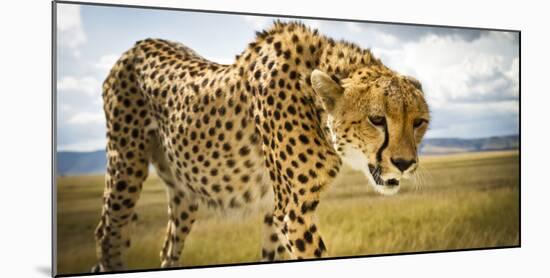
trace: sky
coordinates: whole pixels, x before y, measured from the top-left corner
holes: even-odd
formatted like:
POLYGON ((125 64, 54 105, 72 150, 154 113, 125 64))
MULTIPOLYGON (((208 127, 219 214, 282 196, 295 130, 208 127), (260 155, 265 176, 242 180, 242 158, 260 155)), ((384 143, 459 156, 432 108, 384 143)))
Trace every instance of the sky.
MULTIPOLYGON (((519 33, 450 28, 316 20, 299 20, 334 39, 344 39, 370 49, 383 63, 399 73, 413 76, 421 81, 426 99, 430 107, 432 119, 426 138, 475 138, 519 134, 519 33)), ((255 36, 255 32, 269 27, 276 17, 232 15, 195 12, 142 9, 119 7, 106 7, 70 4, 57 4, 57 148, 62 151, 91 151, 105 148, 105 120, 102 108, 101 85, 111 67, 122 53, 132 47, 135 42, 147 38, 159 38, 181 42, 190 47, 207 59, 220 63, 232 63, 236 54, 240 53, 255 36)), ((278 18, 285 21, 290 19, 278 18)))

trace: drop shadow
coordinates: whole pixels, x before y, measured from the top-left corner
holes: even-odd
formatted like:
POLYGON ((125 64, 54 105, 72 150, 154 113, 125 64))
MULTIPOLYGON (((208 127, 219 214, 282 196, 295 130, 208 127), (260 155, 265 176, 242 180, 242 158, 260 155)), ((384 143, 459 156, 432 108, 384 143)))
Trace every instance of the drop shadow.
POLYGON ((43 266, 36 266, 35 268, 36 272, 37 272, 43 275, 48 277, 52 277, 52 271, 50 266, 46 266, 42 265, 43 266))

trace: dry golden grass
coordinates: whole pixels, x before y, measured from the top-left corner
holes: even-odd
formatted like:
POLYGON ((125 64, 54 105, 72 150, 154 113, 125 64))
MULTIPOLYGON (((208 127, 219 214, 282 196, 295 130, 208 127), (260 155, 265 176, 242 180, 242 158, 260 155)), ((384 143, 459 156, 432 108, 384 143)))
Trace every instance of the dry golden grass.
MULTIPOLYGON (((333 186, 324 196, 318 210, 320 230, 329 250, 329 256, 344 256, 505 246, 519 245, 519 157, 517 151, 507 152, 475 153, 421 158, 423 167, 417 179, 404 184, 401 192, 397 196, 386 197, 375 194, 360 173, 345 169, 347 175, 333 186)), ((58 241, 58 270, 59 274, 88 272, 96 261, 93 232, 99 218, 104 177, 98 176, 58 177, 58 241)), ((182 258, 184 265, 208 265, 259 261, 261 246, 261 213, 249 213, 244 217, 228 217, 219 213, 203 212, 202 218, 198 220, 186 243, 182 258)), ((132 269, 159 268, 159 252, 164 236, 167 218, 164 185, 153 175, 145 184, 143 194, 137 208, 139 220, 133 234, 132 246, 127 255, 128 266, 132 269)))

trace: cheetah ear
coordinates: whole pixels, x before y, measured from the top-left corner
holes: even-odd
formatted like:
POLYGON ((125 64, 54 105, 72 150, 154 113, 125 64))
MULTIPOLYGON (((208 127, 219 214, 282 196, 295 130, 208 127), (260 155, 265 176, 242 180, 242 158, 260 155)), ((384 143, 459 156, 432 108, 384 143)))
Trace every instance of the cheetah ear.
POLYGON ((324 72, 316 69, 311 74, 311 83, 314 90, 321 96, 326 108, 330 113, 334 108, 336 103, 341 96, 342 96, 343 90, 342 86, 341 86, 328 75, 324 72))
POLYGON ((411 76, 405 76, 406 79, 413 84, 413 86, 419 90, 419 91, 423 92, 422 86, 420 82, 420 81, 415 78, 411 76))

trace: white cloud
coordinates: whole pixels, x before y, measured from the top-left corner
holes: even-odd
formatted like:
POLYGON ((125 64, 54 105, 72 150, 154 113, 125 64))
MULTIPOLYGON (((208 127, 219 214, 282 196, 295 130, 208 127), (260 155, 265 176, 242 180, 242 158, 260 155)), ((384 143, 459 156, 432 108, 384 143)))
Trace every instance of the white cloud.
POLYGON ((403 45, 400 38, 394 34, 383 30, 375 26, 363 23, 353 22, 348 22, 344 23, 340 23, 332 26, 338 26, 331 34, 333 38, 342 38, 349 41, 355 42, 366 48, 371 48, 375 46, 380 49, 388 50, 398 48, 403 45), (343 27, 347 33, 337 30, 343 27), (342 27, 338 28, 340 24, 342 27))
POLYGON ((77 142, 66 144, 62 144, 58 145, 58 151, 77 151, 81 152, 88 151, 95 151, 105 149, 107 142, 106 138, 100 138, 96 139, 85 139, 77 142))
POLYGON ((60 91, 72 91, 81 92, 89 96, 97 96, 101 94, 101 87, 100 83, 96 78, 89 76, 81 77, 81 78, 70 76, 65 76, 57 82, 57 89, 60 91))
POLYGON ((351 32, 355 34, 362 32, 363 30, 359 24, 354 22, 346 22, 345 24, 347 29, 351 32))
POLYGON ((60 109, 60 111, 65 112, 69 112, 73 110, 73 108, 68 104, 63 103, 58 106, 58 109, 60 109))
POLYGON ((234 60, 234 56, 224 56, 226 57, 219 56, 215 56, 215 57, 207 55, 204 55, 202 56, 209 60, 220 64, 226 64, 226 65, 234 63, 235 59, 234 60))
POLYGON ((120 55, 114 54, 108 54, 100 57, 99 61, 95 63, 95 67, 103 71, 109 71, 120 57, 120 55))
POLYGON ((395 45, 399 40, 398 38, 393 35, 389 34, 381 33, 379 35, 382 42, 387 45, 395 45))
POLYGON ((71 124, 79 125, 100 124, 104 124, 105 122, 105 115, 101 112, 96 112, 92 113, 88 112, 82 112, 74 115, 69 119, 68 123, 71 124))
POLYGON ((80 5, 64 4, 59 4, 57 12, 57 33, 59 46, 71 48, 73 56, 78 57, 80 56, 80 52, 78 49, 79 46, 83 44, 87 41, 87 37, 84 31, 80 11, 80 5))
POLYGON ((58 6, 58 13, 57 26, 60 31, 66 31, 76 27, 80 27, 82 23, 81 24, 80 11, 80 5, 69 5, 63 4, 58 6))
MULTIPOLYGON (((242 17, 247 23, 251 24, 256 31, 262 30, 266 29, 270 27, 275 18, 268 17, 256 16, 244 16, 242 17)), ((299 21, 303 23, 307 26, 313 29, 317 29, 321 28, 323 24, 322 21, 309 19, 304 19, 299 21)), ((278 20, 285 22, 296 21, 295 19, 276 18, 278 20)))
POLYGON ((506 51, 502 50, 502 44, 508 43, 509 37, 491 34, 483 36, 476 40, 468 42, 457 36, 440 36, 432 34, 425 37, 419 41, 406 43, 400 49, 392 49, 378 48, 374 49, 374 53, 380 55, 383 61, 399 72, 414 76, 420 80, 432 105, 443 106, 451 102, 464 101, 477 101, 501 99, 507 99, 519 96, 513 85, 519 76, 513 61, 517 57, 511 57, 506 51))
POLYGON ((271 19, 267 17, 257 16, 243 16, 242 18, 248 23, 253 25, 254 29, 259 30, 263 29, 269 25, 271 21, 271 19))
POLYGON ((510 68, 506 73, 507 76, 512 80, 513 84, 513 89, 516 94, 519 95, 519 58, 517 57, 515 58, 514 58, 511 64, 510 68))

